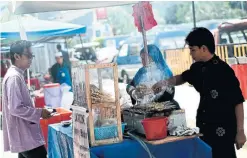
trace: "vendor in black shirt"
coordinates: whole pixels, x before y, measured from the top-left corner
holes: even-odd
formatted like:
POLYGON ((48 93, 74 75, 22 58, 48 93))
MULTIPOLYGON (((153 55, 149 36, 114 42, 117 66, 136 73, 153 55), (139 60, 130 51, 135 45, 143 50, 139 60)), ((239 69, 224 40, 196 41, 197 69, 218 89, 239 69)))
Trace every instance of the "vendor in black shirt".
POLYGON ((191 55, 195 62, 190 68, 181 74, 167 80, 164 80, 159 82, 153 86, 153 90, 157 92, 162 86, 166 86, 168 84, 180 85, 186 82, 190 83, 200 94, 200 103, 197 112, 197 125, 200 129, 200 131, 203 135, 202 140, 203 140, 212 147, 213 158, 236 158, 236 156, 234 144, 236 143, 236 148, 240 150, 246 141, 246 137, 244 133, 244 116, 243 105, 244 99, 241 90, 239 86, 239 82, 230 66, 214 54, 215 48, 214 38, 211 32, 205 28, 195 28, 189 34, 185 40, 189 47, 191 55))

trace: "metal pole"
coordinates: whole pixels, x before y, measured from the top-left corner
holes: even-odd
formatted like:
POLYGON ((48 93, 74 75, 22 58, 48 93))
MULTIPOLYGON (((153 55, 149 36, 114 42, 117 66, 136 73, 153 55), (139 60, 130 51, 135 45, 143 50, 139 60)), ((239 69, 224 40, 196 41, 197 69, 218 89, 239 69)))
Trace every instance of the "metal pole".
POLYGON ((67 52, 69 52, 68 48, 67 37, 65 37, 65 45, 67 49, 67 52))
MULTIPOLYGON (((19 22, 20 36, 21 40, 27 40, 27 35, 24 27, 21 20, 21 16, 17 16, 18 24, 19 22)), ((28 85, 28 89, 31 90, 30 77, 30 73, 29 75, 30 71, 30 68, 28 68, 27 71, 27 77, 28 85)))
POLYGON ((192 2, 192 9, 193 19, 193 23, 194 29, 196 26, 196 22, 195 9, 195 5, 193 0, 192 2))
MULTIPOLYGON (((79 34, 81 46, 82 50, 83 48, 83 43, 82 39, 81 34, 79 34)), ((88 63, 87 58, 86 60, 87 65, 88 63)), ((82 51, 81 53, 83 53, 82 51)))
POLYGON ((241 8, 242 14, 241 12, 242 19, 244 16, 244 5, 242 0, 241 2, 241 8))
MULTIPOLYGON (((145 50, 144 55, 144 64, 147 65, 149 64, 148 57, 148 53, 147 42, 146 33, 144 25, 143 17, 141 16, 139 16, 140 24, 141 22, 142 32, 144 47, 144 52, 145 50)), ((139 4, 143 2, 139 2, 138 4, 140 12, 141 10, 141 15, 143 15, 143 9, 141 5, 139 4)))
POLYGON ((241 9, 243 13, 244 11, 244 5, 242 0, 241 2, 241 9))

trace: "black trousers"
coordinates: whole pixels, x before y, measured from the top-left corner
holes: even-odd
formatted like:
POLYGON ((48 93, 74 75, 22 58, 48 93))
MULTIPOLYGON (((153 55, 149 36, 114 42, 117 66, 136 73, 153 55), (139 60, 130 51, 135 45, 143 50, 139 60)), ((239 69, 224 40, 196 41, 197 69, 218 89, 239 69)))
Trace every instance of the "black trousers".
POLYGON ((237 158, 235 150, 235 146, 234 142, 230 141, 221 141, 213 139, 208 139, 204 137, 201 137, 201 139, 209 145, 212 149, 212 158, 237 158))
POLYGON ((47 152, 45 146, 40 146, 40 147, 27 151, 26 151, 19 153, 18 158, 47 158, 47 152))

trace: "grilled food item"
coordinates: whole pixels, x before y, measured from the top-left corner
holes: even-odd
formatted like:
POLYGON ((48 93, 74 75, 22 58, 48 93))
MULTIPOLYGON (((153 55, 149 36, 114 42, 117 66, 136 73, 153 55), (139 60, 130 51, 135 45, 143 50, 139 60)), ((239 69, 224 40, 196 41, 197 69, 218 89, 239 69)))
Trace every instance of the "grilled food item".
POLYGON ((136 89, 138 93, 142 96, 149 95, 149 94, 153 94, 153 90, 146 85, 142 84, 141 84, 137 86, 136 89))
POLYGON ((112 95, 109 94, 104 92, 101 92, 99 88, 96 86, 92 84, 90 86, 91 96, 91 100, 93 104, 100 103, 110 103, 114 102, 114 97, 113 99, 112 95))
POLYGON ((132 109, 138 109, 144 111, 162 111, 172 109, 176 109, 176 105, 169 101, 165 102, 152 102, 144 105, 138 106, 138 105, 133 107, 132 109))

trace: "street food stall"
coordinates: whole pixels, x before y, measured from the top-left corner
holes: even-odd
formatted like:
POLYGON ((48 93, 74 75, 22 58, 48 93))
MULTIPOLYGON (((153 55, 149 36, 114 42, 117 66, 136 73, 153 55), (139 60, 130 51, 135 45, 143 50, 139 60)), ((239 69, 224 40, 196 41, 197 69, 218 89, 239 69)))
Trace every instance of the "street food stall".
MULTIPOLYGON (((154 103, 150 98, 156 98, 149 84, 138 87, 139 91, 144 94, 142 99, 135 106, 121 109, 120 104, 120 97, 117 68, 116 63, 108 64, 86 64, 74 63, 72 67, 72 83, 74 94, 74 102, 72 106, 72 111, 71 120, 56 124, 49 125, 54 118, 43 120, 46 124, 48 146, 48 154, 49 158, 65 157, 86 158, 90 157, 92 158, 103 157, 112 158, 116 157, 123 158, 127 157, 132 158, 140 157, 145 158, 163 157, 174 158, 178 157, 195 158, 211 158, 211 148, 201 140, 199 138, 200 134, 197 128, 194 129, 188 128, 186 124, 185 111, 165 103, 154 103), (108 74, 103 74, 103 69, 107 69, 108 74), (110 83, 106 84, 110 79, 110 83)), ((19 2, 13 3, 16 13, 23 13, 87 8, 111 6, 125 4, 132 4, 136 2, 79 2, 75 4, 68 2, 19 2)), ((136 25, 143 36, 145 52, 145 62, 148 63, 148 53, 145 30, 146 31, 156 25, 152 14, 144 14, 144 10, 148 13, 152 13, 152 9, 150 3, 146 2, 141 2, 134 5, 134 15, 136 25), (151 22, 147 20, 147 16, 152 19, 151 22), (146 24, 152 24, 147 26, 146 24)), ((69 114, 64 115, 60 114, 60 122, 63 116, 68 119, 69 114)), ((47 88, 51 88, 50 84, 47 88)), ((52 123, 56 123, 55 119, 52 123)))

